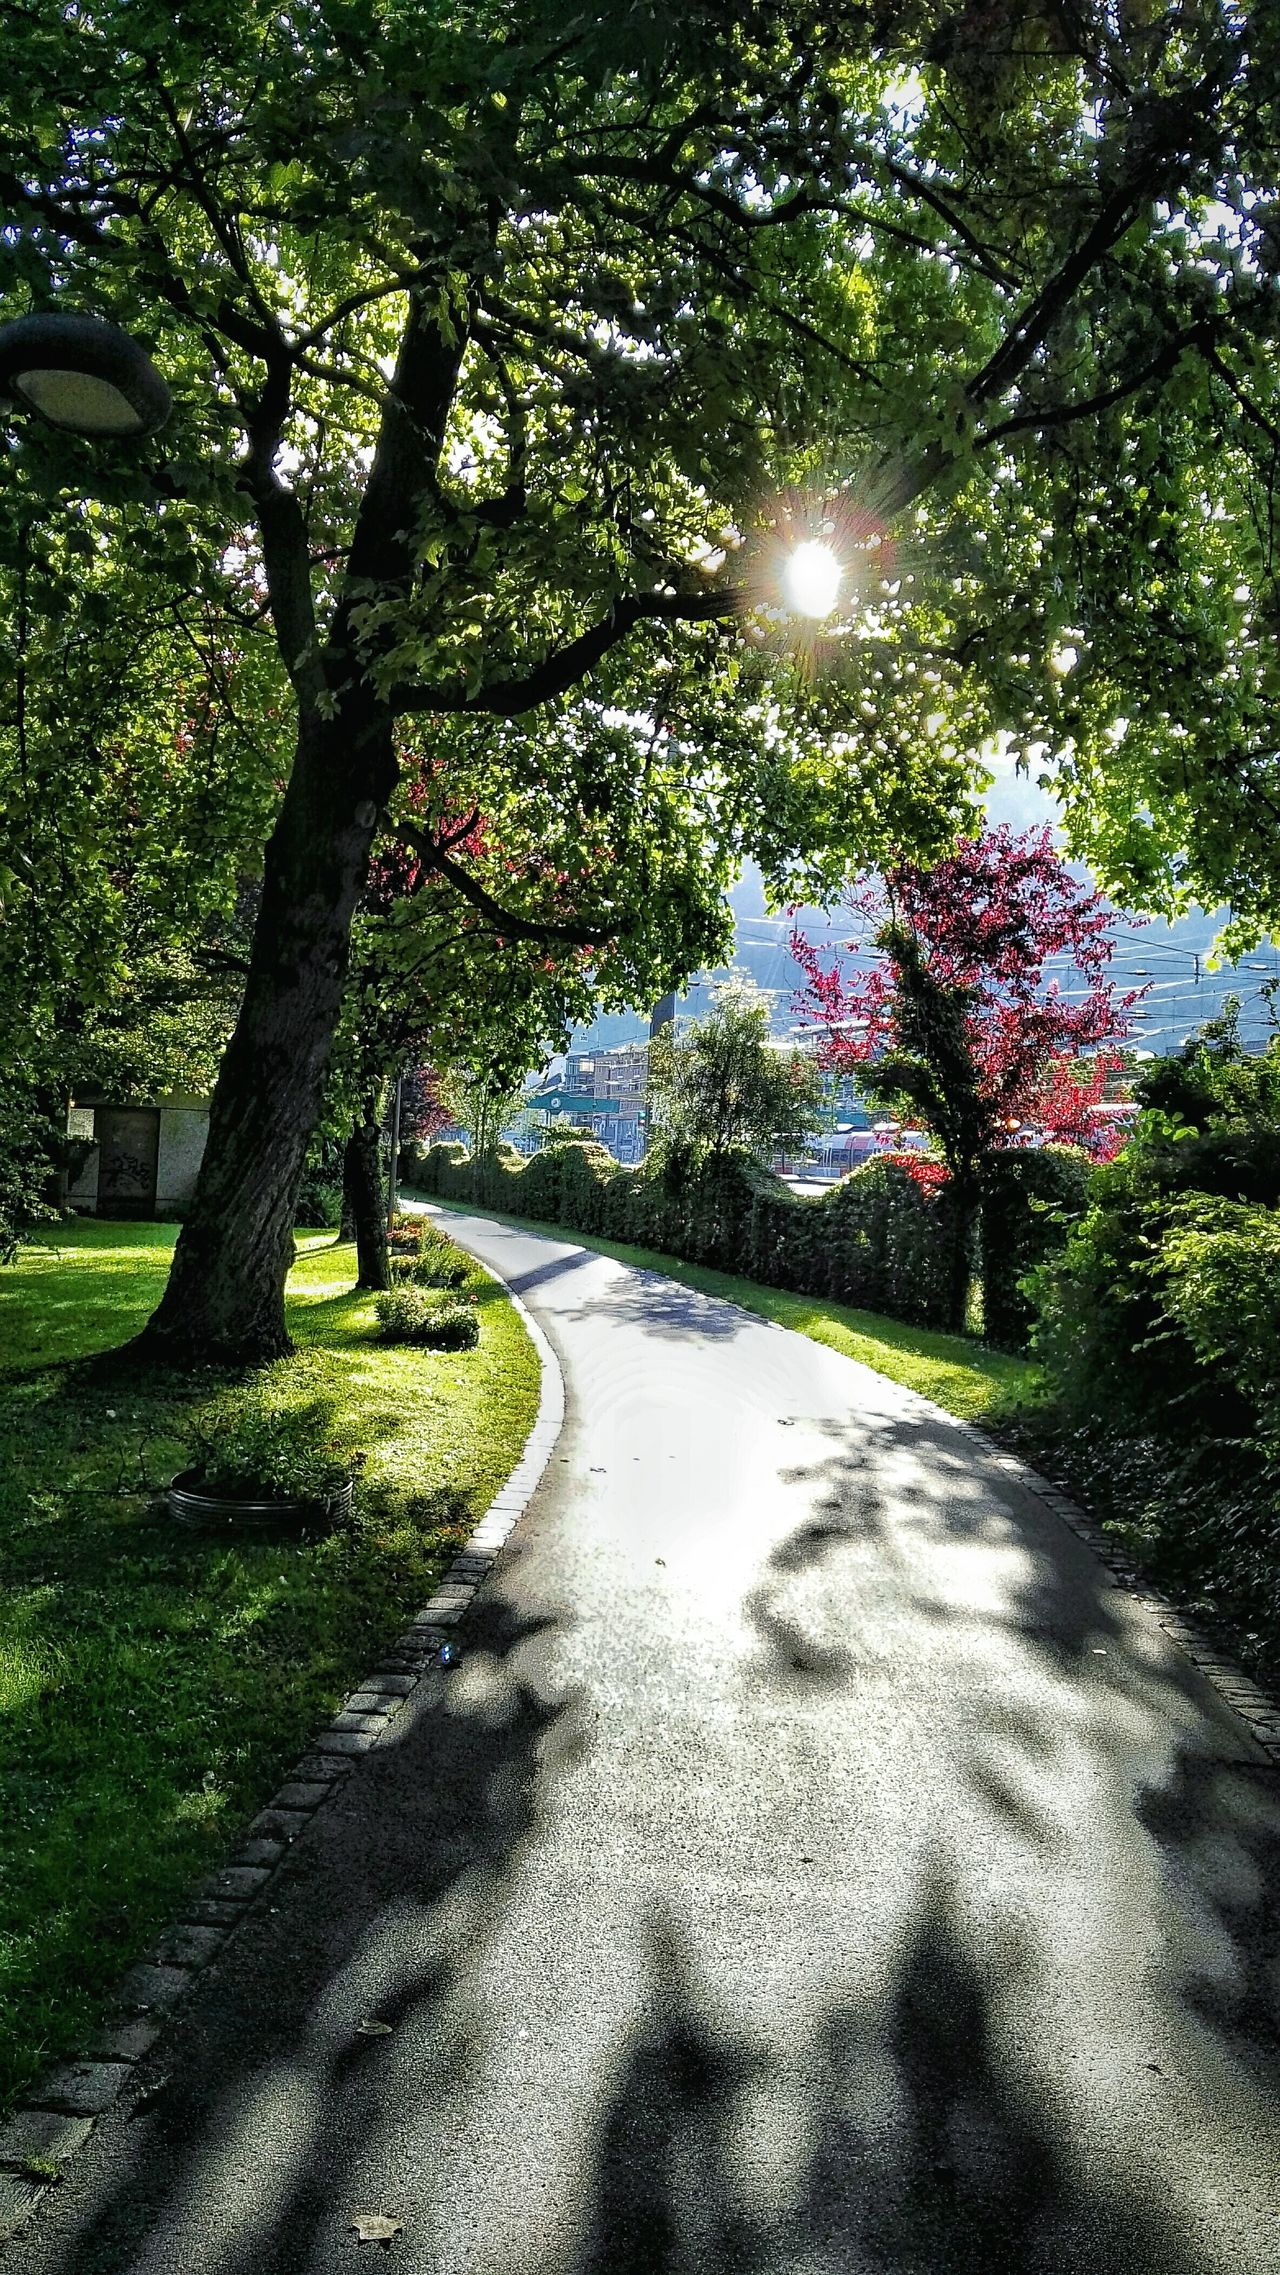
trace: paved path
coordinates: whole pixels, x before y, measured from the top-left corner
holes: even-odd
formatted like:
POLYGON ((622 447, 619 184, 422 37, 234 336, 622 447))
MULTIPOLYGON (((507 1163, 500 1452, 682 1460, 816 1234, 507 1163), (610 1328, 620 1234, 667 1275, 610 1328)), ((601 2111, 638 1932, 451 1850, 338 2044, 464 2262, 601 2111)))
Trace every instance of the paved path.
POLYGON ((12 2275, 330 2275, 377 2256, 347 2226, 356 2210, 404 2221, 386 2264, 437 2275, 1275 2275, 1280 2262, 1276 1965, 1265 1908, 1280 1842, 1277 1777, 1179 1653, 1112 1587, 1086 1547, 935 1415, 885 1380, 773 1325, 572 1246, 469 1218, 449 1226, 514 1281, 564 1355, 570 1421, 540 1492, 480 1605, 468 1653, 303 1836, 268 1914, 240 1931, 174 2038, 169 2091, 136 2114, 113 2113, 3 2269, 12 2275), (360 2037, 365 2017, 392 2022, 391 2036, 360 2037))

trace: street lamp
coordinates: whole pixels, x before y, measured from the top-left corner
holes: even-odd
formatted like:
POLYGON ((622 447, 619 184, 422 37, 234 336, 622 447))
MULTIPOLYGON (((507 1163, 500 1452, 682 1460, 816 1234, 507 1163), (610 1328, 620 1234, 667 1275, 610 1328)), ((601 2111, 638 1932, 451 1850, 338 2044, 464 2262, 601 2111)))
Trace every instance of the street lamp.
POLYGON ((57 312, 29 315, 0 326, 0 396, 17 400, 55 428, 87 438, 141 438, 161 428, 173 407, 168 387, 142 347, 118 326, 96 316, 57 312))

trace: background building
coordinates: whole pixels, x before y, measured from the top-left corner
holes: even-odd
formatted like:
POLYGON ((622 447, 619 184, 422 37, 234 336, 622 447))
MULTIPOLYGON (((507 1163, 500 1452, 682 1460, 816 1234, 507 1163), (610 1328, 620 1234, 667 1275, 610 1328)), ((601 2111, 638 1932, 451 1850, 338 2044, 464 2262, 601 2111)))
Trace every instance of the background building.
POLYGON ((202 1097, 173 1096, 148 1104, 122 1106, 101 1098, 73 1103, 68 1116, 68 1135, 81 1157, 78 1171, 69 1182, 67 1199, 74 1211, 119 1219, 171 1219, 183 1216, 192 1198, 208 1135, 209 1101, 202 1097))

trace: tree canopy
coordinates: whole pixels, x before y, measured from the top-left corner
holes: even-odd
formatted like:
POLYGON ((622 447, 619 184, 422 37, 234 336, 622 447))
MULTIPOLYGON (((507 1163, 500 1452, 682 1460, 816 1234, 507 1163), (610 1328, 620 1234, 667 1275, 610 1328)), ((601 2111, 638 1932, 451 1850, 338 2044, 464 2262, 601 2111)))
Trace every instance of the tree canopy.
MULTIPOLYGON (((565 694, 591 669, 604 706, 622 697, 721 765, 751 703, 723 699, 742 654, 714 575, 728 531, 775 523, 780 486, 826 485, 913 537, 914 583, 871 636, 825 646, 803 770, 770 764, 753 796, 739 772, 730 829, 764 858, 858 833, 867 858, 927 835, 954 807, 961 766, 939 763, 950 730, 1000 727, 1055 768, 1077 833, 1111 882, 1165 903, 1186 889, 1265 921, 1274 900, 1274 499, 1279 245, 1273 143, 1280 35, 1266 9, 978 7, 717 9, 506 7, 208 5, 181 11, 112 1, 21 20, 7 47, 2 283, 13 305, 89 300, 150 338, 179 398, 176 424, 145 461, 26 434, 17 479, 82 523, 78 490, 107 491, 139 552, 169 586, 266 579, 283 664, 305 706, 333 698, 324 642, 340 610, 351 632, 341 669, 366 668, 399 710, 452 724, 451 763, 563 798, 583 767, 598 798, 641 765, 621 726, 547 755, 541 784, 499 726, 565 694), (391 404, 406 431, 371 496, 366 469, 391 404), (830 730, 857 720, 843 770, 821 765, 830 730), (375 527, 403 475, 404 526, 375 527), (913 739, 932 716, 931 768, 913 765, 913 739)), ((691 819, 658 806, 649 834, 691 819)))
POLYGON ((271 632, 268 673, 297 744, 282 766, 246 992, 215 1100, 210 1152, 167 1318, 232 1349, 279 1342, 290 1194, 319 1104, 373 834, 406 827, 461 901, 527 939, 569 939, 625 957, 637 992, 709 953, 731 864, 751 852, 777 890, 834 891, 851 859, 934 858, 965 819, 982 738, 998 730, 1060 781, 1076 842, 1117 890, 1157 907, 1230 898, 1240 940, 1273 919, 1279 887, 1273 502, 1280 418, 1274 156, 1280 27, 1262 5, 1031 6, 647 5, 601 0, 569 17, 549 0, 203 1, 176 14, 155 0, 103 0, 92 9, 7 10, 0 284, 7 308, 89 305, 147 339, 175 391, 173 424, 141 453, 23 430, 4 455, 4 515, 83 557, 103 514, 134 585, 271 632), (798 538, 830 541, 842 570, 837 616, 801 642, 778 608, 778 549, 798 538), (485 814, 501 856, 459 850, 406 802, 404 756, 420 740, 447 779, 450 815, 485 814))
POLYGON ((262 707, 261 655, 201 600, 151 588, 144 603, 104 515, 86 510, 79 527, 84 551, 35 518, 18 520, 7 560, 0 552, 0 661, 6 692, 0 712, 0 1054, 6 1072, 0 1152, 24 1164, 11 1196, 18 1214, 38 1200, 60 1151, 69 1097, 104 1092, 120 1100, 211 1088, 235 1016, 248 956, 262 846, 279 790, 281 755, 262 707))

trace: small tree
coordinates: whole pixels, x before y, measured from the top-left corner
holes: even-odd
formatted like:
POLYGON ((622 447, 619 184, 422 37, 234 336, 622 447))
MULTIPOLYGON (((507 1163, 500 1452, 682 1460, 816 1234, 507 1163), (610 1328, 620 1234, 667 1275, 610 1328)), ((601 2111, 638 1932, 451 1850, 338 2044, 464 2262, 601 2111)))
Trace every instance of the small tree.
POLYGON ((438 1079, 437 1095, 452 1117, 469 1134, 472 1154, 477 1156, 494 1151, 506 1123, 519 1111, 524 1097, 523 1081, 496 1063, 490 1069, 453 1069, 438 1079))
POLYGON ((712 1014, 680 1036, 668 1025, 650 1044, 648 1084, 653 1149, 661 1165, 675 1158, 718 1164, 734 1154, 765 1162, 777 1151, 800 1143, 812 1125, 823 1097, 823 1076, 814 1059, 798 1049, 782 1049, 770 1042, 768 1005, 755 988, 737 980, 718 989, 712 1014))
POLYGON ((1019 1126, 1031 1121, 1062 1141, 1082 1143, 1089 1133, 1087 1108, 1101 1093, 1108 1054, 1082 1068, 1079 1052, 1122 1037, 1139 990, 1120 994, 1106 973, 1113 951, 1111 912, 1100 895, 1081 887, 1054 848, 1048 827, 1015 835, 1004 825, 961 843, 952 857, 928 869, 907 862, 860 883, 847 903, 860 921, 877 957, 846 977, 796 932, 791 945, 809 980, 796 1008, 819 1032, 819 1063, 835 1072, 855 1074, 863 1094, 918 1119, 933 1134, 950 1174, 957 1233, 953 1320, 962 1325, 983 1156, 1008 1144, 1019 1126))

